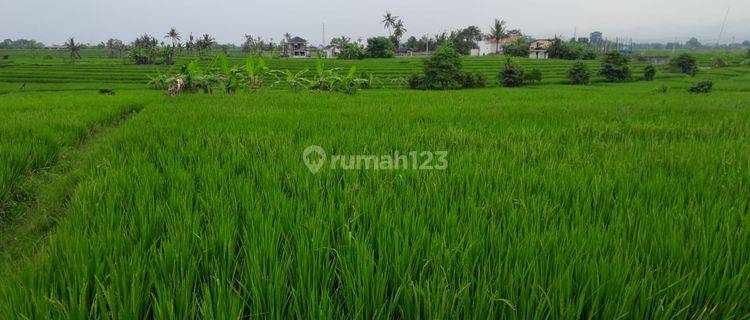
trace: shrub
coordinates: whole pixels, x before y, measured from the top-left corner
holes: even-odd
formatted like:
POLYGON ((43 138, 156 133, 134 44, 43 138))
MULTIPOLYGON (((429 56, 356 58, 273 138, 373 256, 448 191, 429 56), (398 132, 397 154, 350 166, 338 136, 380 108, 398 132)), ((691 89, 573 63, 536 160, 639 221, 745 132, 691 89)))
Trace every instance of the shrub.
POLYGON ((716 68, 721 68, 729 66, 725 58, 721 56, 717 56, 712 59, 712 66, 716 68))
POLYGON ((695 93, 697 94, 702 93, 709 93, 712 91, 713 87, 713 81, 711 80, 707 80, 696 83, 687 90, 691 93, 695 93))
POLYGON ((541 71, 536 68, 533 68, 533 69, 525 74, 524 79, 527 83, 538 83, 542 81, 542 75, 541 71))
POLYGON ((698 71, 697 63, 695 58, 689 54, 683 53, 671 59, 669 63, 670 67, 673 72, 677 72, 687 74, 691 76, 695 76, 698 71))
POLYGON ((584 63, 579 61, 573 64, 570 69, 568 73, 568 77, 572 84, 590 84, 590 74, 588 66, 584 63))
POLYGON ((473 73, 469 72, 466 72, 462 74, 461 80, 461 84, 463 88, 481 88, 486 87, 486 78, 482 73, 478 72, 473 73))
POLYGON ((417 74, 412 74, 409 78, 408 82, 409 88, 414 89, 420 90, 424 90, 428 88, 425 84, 425 77, 421 75, 417 74))
POLYGON ((656 68, 652 65, 647 65, 644 69, 644 79, 647 81, 652 81, 654 78, 656 74, 656 68))
POLYGON ((750 49, 748 49, 746 54, 746 58, 749 59, 750 59, 750 49))
POLYGON ((605 56, 602 65, 600 73, 608 82, 618 82, 630 79, 631 75, 628 64, 629 62, 629 58, 617 51, 609 51, 605 56))
POLYGON ((525 78, 525 73, 522 67, 512 62, 511 58, 507 58, 505 65, 504 70, 499 73, 498 78, 501 86, 506 87, 519 87, 523 85, 525 78))
POLYGON ((374 58, 393 58, 395 55, 395 47, 392 41, 387 37, 376 37, 367 39, 367 47, 365 51, 367 57, 374 58))
POLYGON ((448 89, 453 89, 461 86, 462 72, 462 62, 460 56, 452 46, 444 46, 440 48, 424 62, 424 68, 425 84, 428 88, 445 90, 448 89))
POLYGON ((354 43, 344 45, 341 49, 341 51, 338 56, 338 59, 351 60, 360 60, 365 57, 365 53, 364 48, 358 44, 354 43))

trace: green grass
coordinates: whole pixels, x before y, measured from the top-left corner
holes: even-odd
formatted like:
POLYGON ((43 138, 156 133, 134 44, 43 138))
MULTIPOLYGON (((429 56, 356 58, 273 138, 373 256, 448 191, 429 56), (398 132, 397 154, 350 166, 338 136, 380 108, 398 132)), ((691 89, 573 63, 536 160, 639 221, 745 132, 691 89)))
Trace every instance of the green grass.
MULTIPOLYGON (((100 96, 66 82, 65 91, 0 94, 0 133, 11 138, 0 144, 0 153, 24 164, 10 180, 15 185, 31 185, 22 211, 0 231, 0 239, 25 237, 24 241, 0 247, 0 319, 33 318, 199 318, 339 318, 664 319, 750 319, 750 105, 750 68, 733 67, 702 72, 696 79, 670 74, 656 81, 584 86, 544 85, 513 89, 494 88, 447 92, 368 90, 357 95, 269 90, 255 94, 166 96, 154 91, 122 90, 114 96, 100 96), (331 154, 349 155, 448 150, 449 167, 444 171, 324 170, 313 176, 301 161, 304 148, 318 144, 331 154), (708 77, 716 82, 715 92, 705 95, 688 94, 686 87, 708 77), (23 162, 41 139, 47 160, 34 165, 23 162), (142 111, 115 126, 118 116, 135 108, 142 111), (31 173, 39 168, 56 174, 42 177, 31 173)), ((122 66, 122 73, 142 70, 135 66, 122 66)), ((548 68, 560 68, 561 62, 548 61, 548 68)), ((495 63, 490 58, 467 63, 495 63)), ((80 82, 94 88, 99 82, 80 82)))
POLYGON ((19 188, 19 183, 24 176, 54 164, 61 149, 78 144, 97 126, 106 125, 119 115, 141 107, 139 99, 110 97, 106 99, 91 94, 69 95, 9 95, 2 98, 2 106, 0 110, 3 120, 0 124, 0 158, 4 159, 0 165, 0 222, 7 218, 7 212, 14 206, 14 202, 23 198, 23 193, 19 188))

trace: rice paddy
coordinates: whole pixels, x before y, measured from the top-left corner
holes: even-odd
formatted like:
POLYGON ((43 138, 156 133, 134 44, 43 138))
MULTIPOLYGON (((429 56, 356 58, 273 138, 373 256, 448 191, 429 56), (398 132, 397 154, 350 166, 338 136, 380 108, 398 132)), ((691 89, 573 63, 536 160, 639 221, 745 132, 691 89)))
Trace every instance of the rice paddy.
MULTIPOLYGON (((526 68, 538 67, 544 74, 543 84, 514 89, 492 88, 444 92, 409 91, 391 85, 353 95, 279 90, 233 94, 167 96, 145 89, 146 75, 164 73, 165 67, 144 67, 93 57, 72 65, 31 56, 0 65, 0 172, 2 212, 0 235, 0 319, 66 318, 175 319, 401 318, 580 319, 750 319, 750 66, 737 66, 703 71, 695 78, 659 71, 656 81, 580 86, 562 85, 570 62, 518 60, 526 68), (362 155, 444 150, 449 152, 447 170, 341 170, 325 168, 313 176, 302 159, 304 149, 315 144, 332 154, 362 155), (688 94, 687 87, 706 78, 717 84, 711 94, 688 94), (101 87, 117 89, 114 97, 95 93, 101 87)), ((420 69, 420 58, 329 62, 331 66, 357 66, 390 82, 420 69)), ((464 60, 465 69, 485 72, 492 83, 504 60, 495 57, 464 60)), ((302 70, 311 60, 268 60, 272 68, 302 70)))

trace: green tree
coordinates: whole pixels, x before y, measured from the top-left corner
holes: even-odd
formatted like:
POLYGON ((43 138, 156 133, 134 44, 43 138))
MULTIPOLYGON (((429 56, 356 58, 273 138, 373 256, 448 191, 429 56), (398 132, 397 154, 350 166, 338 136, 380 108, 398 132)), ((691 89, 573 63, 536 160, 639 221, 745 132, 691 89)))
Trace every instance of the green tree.
POLYGON ((690 76, 694 76, 698 73, 697 61, 691 54, 683 53, 671 59, 669 65, 673 72, 678 72, 690 75, 690 76))
POLYGON ((490 29, 490 33, 487 36, 487 38, 496 39, 495 55, 500 53, 500 40, 507 36, 506 31, 506 21, 498 19, 495 19, 493 24, 490 29))
POLYGON ((389 32, 389 36, 393 35, 392 30, 392 29, 396 27, 397 21, 399 17, 397 16, 392 15, 388 10, 382 19, 381 23, 383 23, 385 30, 386 28, 389 32))
POLYGON ((450 46, 442 46, 424 62, 424 73, 425 77, 424 81, 428 88, 433 89, 453 89, 459 86, 462 76, 462 63, 460 54, 455 49, 450 46))
POLYGON ((171 39, 173 48, 174 47, 176 47, 179 42, 181 38, 180 34, 177 32, 176 28, 172 27, 169 31, 165 36, 165 38, 167 38, 171 39))
POLYGON ((694 37, 690 39, 685 43, 686 48, 693 50, 700 49, 703 47, 703 46, 697 38, 694 37))
POLYGON ((512 62, 511 58, 507 58, 505 63, 504 70, 498 74, 498 79, 501 86, 506 87, 518 87, 522 86, 525 80, 525 73, 522 67, 512 62))
POLYGON ((365 52, 363 47, 356 43, 348 43, 342 47, 340 52, 337 57, 344 60, 357 60, 365 58, 365 52))
POLYGON ((653 65, 649 64, 644 69, 644 79, 647 81, 652 81, 655 77, 656 73, 656 69, 653 65))
POLYGON ((65 48, 69 51, 71 61, 74 61, 81 58, 80 54, 80 50, 83 46, 82 44, 78 43, 75 42, 74 38, 71 37, 65 44, 65 48))
POLYGON ((590 43, 595 44, 595 45, 601 43, 603 40, 603 33, 598 31, 597 31, 590 33, 589 39, 590 43))
POLYGON ((503 47, 503 51, 505 55, 517 57, 528 57, 530 52, 530 48, 529 44, 523 38, 519 38, 519 39, 503 47))
POLYGON ((371 58, 393 58, 395 54, 395 47, 392 41, 387 37, 375 37, 367 39, 367 47, 365 51, 366 55, 371 58))
POLYGON ((612 50, 607 53, 603 59, 600 73, 608 82, 616 82, 628 80, 631 76, 629 65, 629 58, 619 52, 612 50))
POLYGON ((569 70, 568 77, 572 84, 581 84, 585 85, 590 83, 590 72, 588 67, 584 62, 578 61, 573 64, 569 70))

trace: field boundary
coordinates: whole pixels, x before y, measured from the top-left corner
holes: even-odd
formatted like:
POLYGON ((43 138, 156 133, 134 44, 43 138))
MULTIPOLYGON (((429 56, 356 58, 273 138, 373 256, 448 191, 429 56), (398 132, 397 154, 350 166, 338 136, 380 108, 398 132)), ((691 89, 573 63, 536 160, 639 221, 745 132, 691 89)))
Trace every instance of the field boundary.
POLYGON ((5 271, 21 257, 31 255, 54 227, 60 215, 64 210, 77 185, 84 178, 83 165, 97 147, 104 143, 111 134, 144 109, 146 105, 136 105, 116 115, 112 119, 99 124, 79 143, 64 147, 60 152, 58 161, 51 166, 27 173, 21 184, 22 192, 28 197, 10 206, 4 206, 7 210, 4 225, 0 225, 0 271, 5 271))

